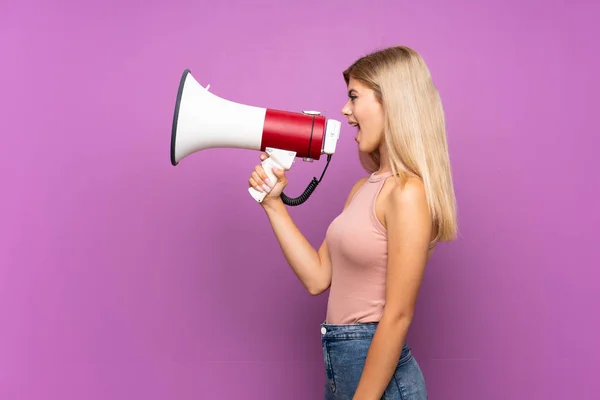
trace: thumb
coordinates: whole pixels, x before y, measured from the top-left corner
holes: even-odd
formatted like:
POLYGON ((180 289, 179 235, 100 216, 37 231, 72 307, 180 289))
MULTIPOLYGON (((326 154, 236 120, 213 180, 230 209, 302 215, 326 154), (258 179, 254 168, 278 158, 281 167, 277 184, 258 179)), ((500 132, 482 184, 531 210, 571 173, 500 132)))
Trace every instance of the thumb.
POLYGON ((272 169, 273 173, 278 179, 279 182, 283 181, 285 177, 285 171, 275 166, 272 169))

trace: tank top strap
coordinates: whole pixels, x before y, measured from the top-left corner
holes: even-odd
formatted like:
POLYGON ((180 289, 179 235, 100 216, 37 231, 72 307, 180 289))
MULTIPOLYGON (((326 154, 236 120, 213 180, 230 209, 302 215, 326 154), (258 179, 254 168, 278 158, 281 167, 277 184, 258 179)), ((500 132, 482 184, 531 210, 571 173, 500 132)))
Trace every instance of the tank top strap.
POLYGON ((380 193, 388 177, 392 176, 392 171, 378 174, 374 173, 369 177, 369 182, 375 185, 372 191, 372 195, 369 210, 370 218, 373 224, 383 235, 387 232, 385 228, 377 216, 376 209, 376 203, 380 193))

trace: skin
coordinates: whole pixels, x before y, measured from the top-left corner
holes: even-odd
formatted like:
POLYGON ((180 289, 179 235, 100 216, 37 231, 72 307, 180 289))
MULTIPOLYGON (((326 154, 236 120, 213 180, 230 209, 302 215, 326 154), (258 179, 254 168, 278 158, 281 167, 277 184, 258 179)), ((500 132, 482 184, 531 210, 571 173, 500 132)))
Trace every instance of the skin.
MULTIPOLYGON (((412 321, 416 302, 427 262, 431 254, 429 243, 433 234, 423 183, 417 178, 409 178, 401 184, 391 176, 386 181, 376 201, 376 216, 387 230, 388 246, 388 264, 386 282, 386 306, 373 338, 362 374, 353 400, 380 399, 389 383, 396 368, 407 333, 412 321)), ((280 170, 273 170, 278 182, 269 182, 260 164, 255 167, 248 183, 257 190, 269 192, 261 204, 270 222, 285 257, 292 269, 309 293, 316 295, 323 293, 331 284, 331 263, 325 239, 318 250, 314 249, 296 226, 279 196, 288 182, 284 172, 280 170)), ((390 170, 383 141, 384 114, 382 107, 372 90, 358 81, 351 79, 348 85, 348 101, 341 110, 352 126, 358 124, 355 139, 361 151, 370 152, 379 149, 382 162, 378 174, 390 170)), ((348 206, 349 200, 366 181, 368 176, 356 181, 347 198, 344 209, 348 206)), ((266 158, 267 154, 260 154, 261 161, 266 158)))

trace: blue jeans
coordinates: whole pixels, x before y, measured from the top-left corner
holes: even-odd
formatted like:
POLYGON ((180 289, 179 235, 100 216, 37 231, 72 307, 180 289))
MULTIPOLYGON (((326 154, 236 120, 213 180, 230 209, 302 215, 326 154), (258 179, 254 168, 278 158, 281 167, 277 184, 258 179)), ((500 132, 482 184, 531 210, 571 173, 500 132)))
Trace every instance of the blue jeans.
MULTIPOLYGON (((377 323, 352 324, 348 325, 321 324, 322 344, 325 364, 326 380, 324 400, 351 400, 354 394, 361 376, 366 358, 377 323)), ((397 366, 381 400, 426 400, 428 395, 423 374, 409 347, 405 343, 397 366)))

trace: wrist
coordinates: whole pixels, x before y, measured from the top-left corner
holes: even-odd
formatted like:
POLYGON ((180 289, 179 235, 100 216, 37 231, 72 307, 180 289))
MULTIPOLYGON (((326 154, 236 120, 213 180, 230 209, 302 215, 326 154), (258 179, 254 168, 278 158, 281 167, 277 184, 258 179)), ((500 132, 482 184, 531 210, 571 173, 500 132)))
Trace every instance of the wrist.
POLYGON ((283 207, 284 208, 285 206, 281 198, 278 196, 279 197, 266 199, 264 201, 260 203, 265 212, 268 214, 272 212, 276 212, 282 208, 283 207))

